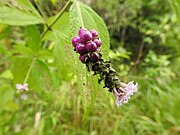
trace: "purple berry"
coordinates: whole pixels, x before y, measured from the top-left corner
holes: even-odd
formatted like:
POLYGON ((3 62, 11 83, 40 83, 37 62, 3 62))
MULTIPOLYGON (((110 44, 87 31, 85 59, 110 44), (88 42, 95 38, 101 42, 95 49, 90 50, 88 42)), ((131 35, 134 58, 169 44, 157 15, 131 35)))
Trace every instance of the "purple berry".
POLYGON ((85 55, 80 55, 79 60, 83 63, 85 63, 86 62, 87 54, 83 54, 85 55))
POLYGON ((85 45, 81 43, 80 43, 76 45, 76 52, 77 52, 82 55, 87 53, 85 45))
POLYGON ((90 30, 90 34, 91 33, 93 37, 98 37, 98 32, 97 31, 93 29, 94 30, 90 30))
POLYGON ((100 56, 97 52, 93 52, 95 53, 91 53, 90 56, 91 60, 95 62, 97 62, 99 60, 100 56))
POLYGON ((81 33, 79 35, 82 42, 85 43, 88 41, 92 40, 92 34, 87 30, 80 30, 82 31, 78 33, 81 33))
POLYGON ((75 48, 77 44, 78 43, 80 42, 80 37, 79 36, 75 36, 72 40, 72 43, 75 48))
POLYGON ((78 31, 79 37, 83 32, 88 31, 86 28, 80 28, 79 33, 78 31))
POLYGON ((86 50, 89 52, 95 52, 97 48, 97 46, 93 41, 86 44, 86 50))
POLYGON ((102 43, 100 39, 94 39, 93 41, 96 43, 97 47, 99 47, 103 44, 102 43))

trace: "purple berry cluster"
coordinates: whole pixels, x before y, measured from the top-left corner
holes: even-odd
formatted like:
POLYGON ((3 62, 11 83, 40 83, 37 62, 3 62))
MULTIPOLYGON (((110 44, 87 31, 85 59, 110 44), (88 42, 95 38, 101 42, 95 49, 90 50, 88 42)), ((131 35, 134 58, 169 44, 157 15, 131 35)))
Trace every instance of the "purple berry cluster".
POLYGON ((100 48, 102 44, 102 43, 96 30, 90 30, 90 31, 85 28, 80 28, 79 32, 78 34, 80 35, 74 37, 72 40, 72 43, 75 49, 74 49, 78 54, 79 52, 80 56, 79 58, 82 63, 86 64, 88 71, 93 72, 94 72, 94 75, 100 74, 99 75, 98 83, 104 82, 104 87, 102 88, 108 88, 108 91, 113 93, 116 98, 116 103, 118 107, 122 105, 123 103, 127 103, 129 99, 137 90, 138 84, 134 84, 133 81, 132 81, 127 84, 124 83, 120 81, 118 76, 116 72, 111 65, 111 62, 109 61, 104 61, 104 59, 102 57, 100 48))
POLYGON ((100 58, 101 56, 100 52, 100 48, 102 44, 101 40, 100 39, 97 31, 93 29, 94 30, 90 30, 90 31, 85 28, 80 28, 79 33, 78 31, 78 36, 76 36, 72 39, 72 43, 75 49, 74 50, 78 53, 80 54, 79 60, 83 63, 86 63, 87 58, 88 59, 93 62, 97 62, 100 58))

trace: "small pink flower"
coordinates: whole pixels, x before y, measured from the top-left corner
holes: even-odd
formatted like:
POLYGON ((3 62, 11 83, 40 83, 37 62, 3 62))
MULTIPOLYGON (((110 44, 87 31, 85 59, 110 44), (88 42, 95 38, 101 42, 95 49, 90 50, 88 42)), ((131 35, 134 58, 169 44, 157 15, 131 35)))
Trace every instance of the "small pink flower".
POLYGON ((116 98, 116 103, 119 108, 122 104, 123 103, 127 103, 130 98, 130 96, 132 96, 134 92, 138 91, 137 90, 138 84, 137 82, 134 86, 133 81, 129 82, 128 84, 126 84, 122 82, 120 82, 121 87, 117 89, 114 89, 113 92, 116 98))
POLYGON ((26 82, 23 86, 23 84, 16 84, 17 92, 18 93, 22 91, 28 91, 28 84, 26 82))
POLYGON ((21 97, 24 101, 25 100, 27 99, 27 95, 26 94, 22 94, 21 97))
POLYGON ((21 97, 24 101, 25 100, 27 99, 27 95, 25 94, 28 90, 28 84, 26 83, 24 84, 16 84, 17 93, 22 93, 21 97))
POLYGON ((16 84, 17 91, 18 90, 19 90, 23 89, 23 85, 21 84, 16 84))

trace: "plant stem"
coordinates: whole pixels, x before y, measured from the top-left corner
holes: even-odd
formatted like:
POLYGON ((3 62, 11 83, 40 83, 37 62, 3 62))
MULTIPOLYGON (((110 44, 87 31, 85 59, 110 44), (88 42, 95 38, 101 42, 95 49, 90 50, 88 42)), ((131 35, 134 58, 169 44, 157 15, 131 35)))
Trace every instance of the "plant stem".
POLYGON ((37 8, 39 11, 41 15, 45 22, 46 22, 47 18, 44 13, 42 9, 41 8, 39 1, 36 0, 34 1, 36 6, 37 6, 37 8))
POLYGON ((33 66, 35 61, 36 61, 36 58, 34 57, 28 70, 23 83, 24 85, 26 83, 28 79, 33 66))
POLYGON ((49 27, 47 22, 47 18, 44 13, 42 9, 41 8, 39 1, 35 0, 35 2, 34 0, 35 4, 37 7, 45 23, 45 25, 48 29, 49 27))
POLYGON ((135 66, 139 64, 140 62, 140 60, 143 54, 144 44, 144 40, 145 36, 143 36, 141 44, 139 50, 138 56, 135 62, 135 66))
POLYGON ((129 74, 138 66, 136 65, 139 65, 140 64, 142 56, 143 56, 144 42, 145 35, 144 37, 143 35, 141 43, 138 54, 137 58, 134 63, 134 64, 129 71, 128 75, 129 74))
POLYGON ((68 0, 67 2, 63 7, 57 16, 52 22, 48 27, 47 25, 47 27, 43 33, 41 34, 41 38, 43 38, 50 29, 51 31, 52 26, 58 21, 61 16, 72 2, 72 0, 68 0))

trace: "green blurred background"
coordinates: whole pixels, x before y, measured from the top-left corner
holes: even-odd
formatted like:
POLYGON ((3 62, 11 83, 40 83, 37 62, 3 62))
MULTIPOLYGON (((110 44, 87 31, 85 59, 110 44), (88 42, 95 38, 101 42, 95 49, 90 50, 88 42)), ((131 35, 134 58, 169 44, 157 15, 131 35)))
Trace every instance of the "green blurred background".
MULTIPOLYGON (((19 72, 13 69, 13 58, 14 54, 13 49, 13 44, 24 44, 26 35, 24 28, 0 24, 0 116, 0 134, 5 135, 27 135, 31 134, 48 135, 74 135, 72 134, 93 135, 180 135, 180 91, 179 86, 180 56, 180 0, 83 0, 83 2, 93 8, 104 20, 109 30, 111 43, 110 45, 111 49, 109 56, 115 69, 122 80, 126 82, 133 80, 139 83, 139 88, 137 92, 128 103, 119 108, 116 107, 114 96, 105 90, 100 89, 93 106, 92 110, 83 122, 82 119, 84 114, 82 102, 83 93, 79 90, 67 69, 62 66, 62 75, 58 76, 51 74, 52 78, 51 83, 48 77, 50 73, 43 64, 39 62, 43 69, 39 71, 34 69, 30 77, 30 82, 32 77, 36 78, 41 77, 38 83, 41 83, 42 87, 38 89, 31 90, 26 101, 21 100, 16 93, 13 77, 13 72, 19 72), (53 82, 53 87, 49 86, 53 82)), ((61 10, 66 1, 58 0, 40 0, 38 2, 44 15, 47 18, 56 14, 61 10)), ((32 4, 38 9, 35 2, 31 0, 32 4)))

